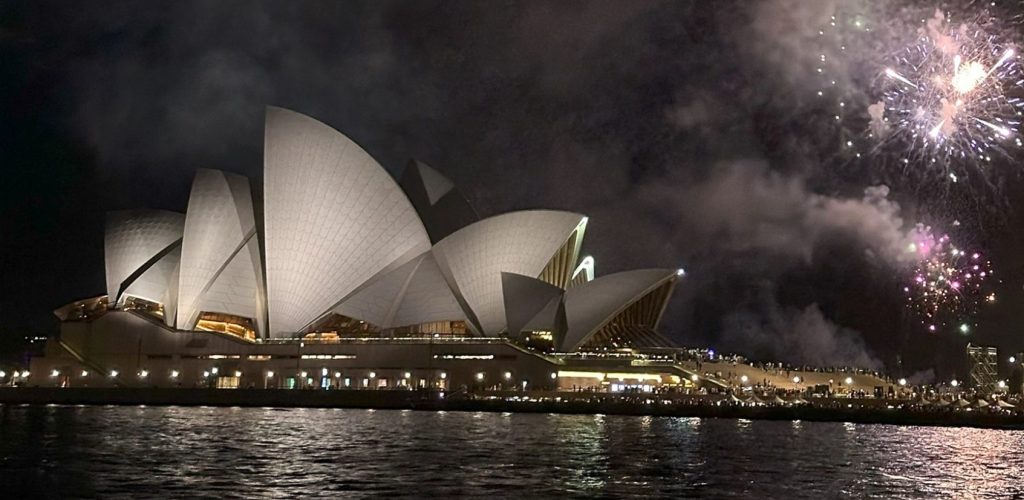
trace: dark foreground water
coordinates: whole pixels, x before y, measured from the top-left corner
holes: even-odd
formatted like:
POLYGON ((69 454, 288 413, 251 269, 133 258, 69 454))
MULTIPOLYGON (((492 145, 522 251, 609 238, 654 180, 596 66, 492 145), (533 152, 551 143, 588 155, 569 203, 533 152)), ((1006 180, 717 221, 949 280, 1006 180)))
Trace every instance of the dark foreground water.
POLYGON ((146 407, 0 406, 0 497, 45 496, 226 497, 378 497, 382 496, 607 497, 626 496, 808 498, 1004 498, 1024 495, 1024 432, 947 428, 924 428, 827 423, 604 416, 351 410, 146 407))

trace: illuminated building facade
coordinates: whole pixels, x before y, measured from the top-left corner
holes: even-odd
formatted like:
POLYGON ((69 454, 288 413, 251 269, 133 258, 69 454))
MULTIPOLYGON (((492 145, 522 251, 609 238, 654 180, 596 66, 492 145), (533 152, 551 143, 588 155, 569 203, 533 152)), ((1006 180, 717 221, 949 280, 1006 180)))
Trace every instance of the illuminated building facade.
POLYGON ((979 346, 968 343, 966 348, 969 364, 969 374, 971 381, 973 387, 986 394, 990 394, 996 391, 999 379, 998 374, 998 351, 996 347, 979 346))
POLYGON ((449 179, 423 163, 412 161, 398 182, 356 143, 326 125, 299 113, 272 107, 266 111, 263 189, 256 190, 246 177, 214 170, 197 170, 185 214, 154 210, 117 211, 108 215, 105 242, 107 295, 72 303, 55 311, 62 322, 61 336, 48 342, 46 355, 33 359, 28 384, 324 388, 359 388, 556 387, 560 379, 626 386, 658 379, 660 384, 690 384, 690 373, 671 363, 677 346, 656 331, 681 269, 642 269, 596 277, 594 259, 579 254, 589 220, 580 214, 554 210, 522 210, 481 219, 449 179), (613 362, 608 354, 625 352, 662 361, 659 370, 633 368, 625 357, 613 362))

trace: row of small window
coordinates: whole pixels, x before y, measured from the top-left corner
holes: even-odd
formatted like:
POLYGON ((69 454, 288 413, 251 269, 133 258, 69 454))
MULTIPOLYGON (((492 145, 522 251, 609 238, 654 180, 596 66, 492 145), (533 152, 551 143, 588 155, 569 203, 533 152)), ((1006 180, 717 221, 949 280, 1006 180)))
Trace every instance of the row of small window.
MULTIPOLYGON (((218 366, 202 372, 202 378, 217 377, 219 387, 221 379, 241 379, 243 372, 236 370, 232 373, 222 375, 218 366)), ((378 378, 376 372, 371 371, 363 381, 363 387, 369 387, 369 380, 378 379, 379 387, 386 387, 388 378, 384 377, 378 378)), ((398 379, 398 386, 407 386, 412 376, 411 372, 404 372, 403 377, 398 379)), ((297 380, 306 380, 308 384, 312 384, 313 380, 308 371, 302 371, 297 374, 297 380)), ((139 379, 147 379, 150 375, 150 371, 143 369, 136 374, 139 379)), ((321 380, 330 380, 328 368, 322 368, 321 373, 321 380)), ((179 370, 171 370, 168 375, 172 379, 178 379, 181 374, 179 370)), ((475 379, 482 382, 487 378, 485 372, 476 372, 475 379)), ((122 374, 117 370, 112 370, 106 375, 110 378, 118 378, 122 374)), ((22 377, 26 378, 31 374, 27 371, 13 373, 14 378, 22 377)), ((266 379, 273 379, 278 375, 273 371, 269 370, 265 372, 266 379)), ((505 371, 502 378, 506 381, 510 381, 514 378, 511 372, 505 371)), ((50 378, 60 377, 62 373, 55 369, 50 372, 50 378)), ((441 381, 447 379, 447 372, 440 372, 437 376, 441 381)), ((345 388, 351 386, 351 378, 347 377, 343 379, 345 388)), ((90 371, 84 370, 79 373, 83 378, 91 375, 90 371)), ((342 372, 334 372, 334 379, 342 379, 342 372)), ((420 386, 425 387, 425 379, 420 378, 420 386)), ((557 378, 557 373, 551 373, 551 379, 557 378)), ((288 377, 287 380, 296 380, 296 377, 288 377)), ((4 377, 4 373, 0 371, 0 378, 4 377)))

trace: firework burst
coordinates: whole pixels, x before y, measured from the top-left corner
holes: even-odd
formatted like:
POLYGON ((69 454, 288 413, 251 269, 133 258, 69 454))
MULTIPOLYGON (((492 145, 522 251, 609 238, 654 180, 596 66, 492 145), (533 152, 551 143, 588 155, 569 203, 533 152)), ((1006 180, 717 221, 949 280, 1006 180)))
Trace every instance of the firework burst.
POLYGON ((1024 98, 1024 79, 1016 50, 996 36, 992 21, 978 21, 955 24, 946 22, 946 16, 937 10, 933 18, 924 20, 916 44, 900 51, 894 58, 894 65, 884 70, 883 98, 871 108, 871 134, 883 140, 882 147, 902 146, 904 164, 938 164, 955 183, 958 165, 983 165, 992 161, 993 157, 1011 157, 1021 146, 1020 129, 1024 98))
POLYGON ((914 256, 915 265, 909 281, 904 287, 908 305, 919 317, 921 322, 929 331, 935 332, 955 324, 961 333, 967 334, 974 325, 973 320, 981 304, 994 302, 996 298, 989 285, 995 281, 994 271, 990 261, 979 252, 964 249, 953 243, 948 235, 934 236, 929 228, 920 226, 908 249, 914 256))

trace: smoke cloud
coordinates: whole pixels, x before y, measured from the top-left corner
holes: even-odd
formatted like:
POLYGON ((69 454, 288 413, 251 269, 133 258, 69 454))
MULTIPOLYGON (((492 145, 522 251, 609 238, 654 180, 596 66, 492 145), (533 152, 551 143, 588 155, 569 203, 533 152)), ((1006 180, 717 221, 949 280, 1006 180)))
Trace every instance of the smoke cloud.
POLYGON ((708 250, 739 252, 762 251, 791 256, 810 262, 815 248, 831 236, 840 234, 852 237, 866 253, 888 265, 901 266, 913 255, 906 251, 917 229, 913 227, 907 228, 900 214, 900 205, 889 198, 889 188, 883 185, 866 187, 859 198, 823 195, 811 192, 802 176, 773 172, 763 161, 741 161, 718 165, 705 180, 693 183, 662 182, 644 187, 639 198, 653 205, 670 209, 678 225, 678 232, 694 251, 708 250), (693 248, 694 242, 707 248, 693 248))
POLYGON ((935 370, 930 368, 928 369, 915 372, 906 378, 909 385, 922 385, 935 383, 936 377, 935 370))
MULTIPOLYGON (((913 231, 903 186, 828 162, 835 145, 833 113, 823 114, 816 69, 825 53, 838 88, 860 93, 861 60, 838 58, 839 47, 823 46, 818 32, 838 9, 868 12, 871 19, 883 19, 875 2, 772 0, 761 2, 577 2, 457 3, 352 2, 321 5, 184 1, 140 15, 135 8, 81 6, 73 12, 33 12, 27 32, 0 39, 21 44, 12 53, 26 54, 24 74, 46 68, 45 79, 60 102, 66 141, 82 143, 94 157, 98 189, 81 197, 92 202, 68 209, 68 214, 141 206, 184 210, 189 182, 196 168, 220 168, 261 179, 262 109, 269 103, 305 112, 347 134, 396 175, 409 157, 420 159, 450 176, 484 217, 516 209, 544 207, 577 211, 592 217, 583 251, 595 257, 599 275, 639 267, 686 267, 688 274, 662 324, 684 344, 712 343, 789 361, 874 365, 889 345, 864 340, 855 331, 872 332, 836 312, 863 298, 836 292, 811 298, 792 291, 817 287, 815 269, 853 260, 884 268, 901 268, 913 231), (706 296, 716 307, 695 306, 706 296)), ((82 272, 65 281, 79 288, 62 293, 73 299, 103 288, 95 273, 82 272)), ((37 308, 45 319, 58 300, 42 297, 37 308)), ((51 193, 49 175, 38 175, 38 191, 51 193)), ((80 223, 71 217, 51 225, 64 228, 80 223)), ((25 281, 51 267, 39 263, 25 281)), ((81 231, 102 237, 99 225, 81 231)))
POLYGON ((869 353, 859 333, 839 326, 826 319, 816 303, 803 308, 783 308, 770 301, 758 310, 740 310, 729 315, 724 322, 722 341, 729 345, 744 345, 747 352, 756 359, 774 359, 797 365, 828 366, 853 366, 868 369, 882 369, 882 363, 869 353))

